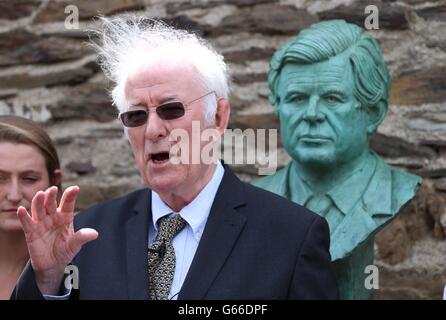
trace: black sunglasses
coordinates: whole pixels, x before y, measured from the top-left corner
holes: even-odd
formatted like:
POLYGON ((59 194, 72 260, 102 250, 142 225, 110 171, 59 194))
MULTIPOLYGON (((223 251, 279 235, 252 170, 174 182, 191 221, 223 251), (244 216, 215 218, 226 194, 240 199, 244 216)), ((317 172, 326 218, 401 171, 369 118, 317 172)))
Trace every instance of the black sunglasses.
MULTIPOLYGON (((179 101, 166 103, 156 107, 155 111, 159 117, 163 120, 172 120, 177 119, 181 117, 185 114, 185 108, 192 103, 214 92, 212 91, 191 101, 185 104, 179 101)), ((125 112, 119 114, 118 118, 122 121, 123 125, 127 127, 138 127, 144 125, 148 121, 149 115, 149 110, 134 110, 125 112)))

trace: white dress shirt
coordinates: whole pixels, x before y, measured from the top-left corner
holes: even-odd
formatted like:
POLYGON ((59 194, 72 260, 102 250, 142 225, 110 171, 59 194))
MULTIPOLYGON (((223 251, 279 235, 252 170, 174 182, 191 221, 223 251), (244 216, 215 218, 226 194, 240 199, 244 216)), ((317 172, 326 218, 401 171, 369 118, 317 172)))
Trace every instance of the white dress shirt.
POLYGON ((219 161, 212 177, 212 178, 196 197, 186 206, 178 212, 173 211, 166 203, 164 203, 156 192, 152 190, 152 199, 151 203, 152 217, 152 222, 149 226, 149 247, 154 241, 158 231, 157 221, 162 217, 170 214, 173 216, 179 214, 187 223, 186 227, 177 234, 172 243, 175 250, 176 264, 174 276, 169 296, 169 299, 176 300, 180 291, 193 259, 203 232, 213 203, 224 174, 224 168, 219 161))

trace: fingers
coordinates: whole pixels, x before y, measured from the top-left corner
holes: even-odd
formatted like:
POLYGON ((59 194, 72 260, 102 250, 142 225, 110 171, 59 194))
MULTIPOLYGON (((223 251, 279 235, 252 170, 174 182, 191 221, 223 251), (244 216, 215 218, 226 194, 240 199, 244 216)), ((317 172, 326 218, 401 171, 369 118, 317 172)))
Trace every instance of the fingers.
POLYGON ((45 191, 44 207, 46 208, 46 213, 52 215, 50 214, 55 214, 57 211, 57 195, 58 189, 55 185, 45 191))
POLYGON ((20 221, 23 229, 25 233, 29 233, 32 230, 33 224, 32 218, 31 218, 26 209, 27 208, 21 207, 19 207, 17 211, 17 214, 20 221))
POLYGON ((62 197, 59 207, 60 212, 74 212, 76 199, 79 192, 79 187, 75 186, 70 186, 72 187, 67 188, 63 194, 62 197))
MULTIPOLYGON (((58 188, 54 186, 44 191, 46 192, 41 191, 37 192, 32 201, 31 206, 32 219, 35 221, 40 221, 44 219, 47 214, 50 215, 57 213, 57 198, 58 188)), ((60 205, 60 211, 65 212, 74 212, 75 203, 79 189, 77 186, 73 186, 66 189, 62 197, 60 205)))
POLYGON ((95 229, 87 228, 83 228, 76 232, 70 240, 69 246, 74 254, 77 254, 80 250, 83 245, 98 238, 98 233, 95 229))
POLYGON ((44 203, 45 201, 45 193, 41 191, 37 192, 33 199, 31 203, 31 211, 33 220, 38 221, 43 220, 46 214, 46 211, 44 203))

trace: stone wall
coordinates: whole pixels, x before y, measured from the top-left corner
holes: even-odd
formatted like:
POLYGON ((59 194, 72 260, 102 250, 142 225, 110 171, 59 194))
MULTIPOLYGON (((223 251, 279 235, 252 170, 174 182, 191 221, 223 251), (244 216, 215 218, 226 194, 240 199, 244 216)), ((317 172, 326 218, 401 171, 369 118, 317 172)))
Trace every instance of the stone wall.
MULTIPOLYGON (((64 185, 79 184, 81 191, 78 206, 79 211, 93 204, 128 192, 142 186, 132 155, 106 91, 110 86, 95 62, 95 54, 84 44, 88 39, 85 31, 91 24, 91 18, 97 14, 114 15, 128 10, 152 17, 159 17, 175 25, 197 31, 210 41, 225 56, 230 68, 233 82, 231 128, 278 128, 278 121, 267 99, 268 93, 266 75, 271 54, 287 40, 312 23, 325 19, 342 18, 364 27, 364 7, 374 3, 379 9, 379 30, 371 31, 379 40, 392 75, 393 85, 388 115, 372 143, 373 148, 391 164, 425 177, 425 182, 418 195, 399 217, 377 236, 376 262, 380 270, 380 288, 376 293, 376 298, 387 299, 391 298, 439 299, 446 280, 446 81, 446 1, 393 0, 335 0, 331 1, 283 0, 194 0, 190 1, 158 0, 56 0, 2 0, 0 4, 0 113, 22 115, 42 123, 55 141, 61 157, 64 174, 64 185), (64 23, 70 12, 63 12, 68 5, 75 5, 79 10, 79 28, 67 29, 64 23)), ((243 180, 252 180, 256 173, 252 166, 236 166, 235 170, 243 180)), ((280 148, 279 157, 281 166, 289 160, 287 154, 280 148)))

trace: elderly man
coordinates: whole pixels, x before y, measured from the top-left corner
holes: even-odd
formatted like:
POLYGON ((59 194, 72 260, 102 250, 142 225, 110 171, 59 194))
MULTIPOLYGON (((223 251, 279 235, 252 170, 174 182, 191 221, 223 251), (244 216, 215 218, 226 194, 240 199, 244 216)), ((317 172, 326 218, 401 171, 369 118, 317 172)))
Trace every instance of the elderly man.
POLYGON ((377 231, 393 219, 402 207, 413 197, 421 182, 421 178, 390 167, 369 148, 369 140, 383 120, 386 114, 391 80, 378 43, 359 27, 341 20, 332 20, 318 23, 303 31, 274 54, 268 76, 271 92, 270 100, 274 105, 280 120, 281 137, 284 145, 292 160, 286 167, 275 174, 256 181, 256 185, 276 193, 304 206, 326 218, 329 224, 331 237, 330 253, 335 265, 341 296, 345 299, 361 299, 370 298, 378 283, 365 283, 369 272, 367 266, 373 264, 373 238, 377 231))
MULTIPOLYGON (((21 299, 54 298, 76 294, 81 299, 332 299, 338 298, 337 284, 330 260, 328 226, 324 219, 302 207, 274 194, 241 182, 226 165, 219 163, 171 163, 172 150, 176 143, 169 135, 178 128, 191 134, 193 121, 203 129, 213 129, 220 137, 228 125, 230 110, 226 69, 222 58, 203 40, 187 32, 173 29, 159 22, 117 18, 113 20, 103 19, 102 45, 97 47, 104 71, 116 84, 112 92, 114 103, 118 108, 141 175, 148 188, 96 206, 76 216, 73 223, 73 212, 79 188, 71 187, 65 191, 57 208, 55 187, 39 193, 34 198, 30 216, 23 207, 17 211, 26 235, 31 260, 13 292, 13 298, 21 299), (70 262, 79 270, 79 291, 64 289, 64 270, 70 262)), ((191 141, 202 151, 204 144, 200 141, 191 141)))

